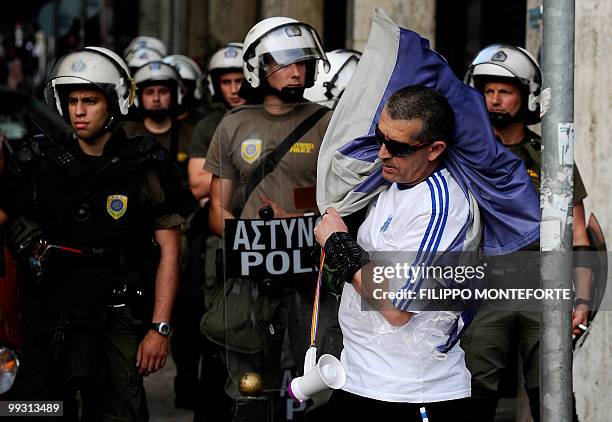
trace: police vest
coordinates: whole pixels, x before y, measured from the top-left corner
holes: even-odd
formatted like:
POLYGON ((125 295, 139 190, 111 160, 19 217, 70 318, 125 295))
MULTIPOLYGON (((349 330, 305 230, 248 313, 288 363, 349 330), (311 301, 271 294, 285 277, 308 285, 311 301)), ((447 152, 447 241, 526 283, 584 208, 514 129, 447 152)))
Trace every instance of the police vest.
MULTIPOLYGON (((171 177, 170 163, 166 153, 155 140, 143 137, 127 138, 122 130, 118 130, 109 140, 102 156, 97 158, 87 157, 80 150, 74 139, 60 145, 43 142, 33 148, 39 152, 36 169, 31 179, 34 186, 34 206, 33 220, 41 226, 44 237, 49 243, 67 248, 53 250, 47 264, 45 277, 40 288, 48 308, 67 311, 79 315, 86 314, 114 286, 121 282, 146 277, 151 270, 152 237, 154 219, 166 211, 161 207, 152 207, 142 188, 148 172, 157 172, 161 183, 171 177)), ((170 189, 164 189, 165 193, 171 194, 170 189)))

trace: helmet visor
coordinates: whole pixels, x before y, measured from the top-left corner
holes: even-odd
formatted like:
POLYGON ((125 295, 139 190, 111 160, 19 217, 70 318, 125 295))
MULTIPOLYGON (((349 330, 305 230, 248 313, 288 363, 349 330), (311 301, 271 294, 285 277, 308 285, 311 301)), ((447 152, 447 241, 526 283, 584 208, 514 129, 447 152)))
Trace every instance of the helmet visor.
POLYGON ((265 73, 266 77, 282 68, 295 63, 312 60, 322 60, 327 63, 327 60, 319 41, 318 37, 314 29, 307 25, 299 23, 285 25, 275 29, 262 37, 257 44, 254 52, 260 61, 260 66, 265 73))

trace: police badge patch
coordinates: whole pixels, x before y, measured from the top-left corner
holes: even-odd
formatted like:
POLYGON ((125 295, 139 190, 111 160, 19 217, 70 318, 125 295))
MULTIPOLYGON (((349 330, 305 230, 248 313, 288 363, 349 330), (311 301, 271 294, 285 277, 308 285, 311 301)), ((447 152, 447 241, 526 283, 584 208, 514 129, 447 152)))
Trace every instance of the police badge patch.
POLYGON ((127 207, 128 197, 124 195, 109 195, 107 198, 107 211, 110 216, 116 220, 122 217, 127 211, 127 207))
POLYGON ((241 156, 247 163, 251 164, 256 161, 259 157, 261 153, 262 140, 258 139, 248 139, 241 142, 241 156))

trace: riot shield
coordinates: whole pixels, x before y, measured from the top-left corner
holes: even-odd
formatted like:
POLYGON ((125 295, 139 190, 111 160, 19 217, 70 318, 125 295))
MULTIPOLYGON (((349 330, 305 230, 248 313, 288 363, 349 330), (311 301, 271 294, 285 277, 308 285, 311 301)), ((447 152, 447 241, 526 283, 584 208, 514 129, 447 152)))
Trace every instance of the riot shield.
MULTIPOLYGON (((222 228, 221 244, 216 256, 217 286, 210 308, 202 321, 202 333, 219 348, 229 376, 224 391, 236 400, 235 420, 240 420, 239 414, 249 413, 252 420, 258 420, 256 415, 266 415, 274 420, 301 420, 305 405, 293 403, 286 392, 290 380, 301 372, 306 351, 310 344, 311 320, 320 252, 313 231, 319 217, 315 193, 318 151, 332 112, 327 108, 308 102, 280 110, 268 109, 262 106, 244 106, 229 113, 219 125, 206 160, 216 169, 211 196, 210 224, 212 228, 222 228)), ((324 293, 321 300, 318 337, 319 353, 333 353, 339 356, 341 339, 337 318, 337 299, 324 293)))
POLYGON ((591 267, 592 273, 591 296, 590 296, 592 304, 587 327, 581 335, 574 339, 574 350, 576 351, 582 347, 588 337, 594 319, 600 309, 607 309, 603 303, 606 292, 606 288, 608 276, 608 269, 607 248, 603 232, 595 215, 591 213, 587 227, 587 232, 592 249, 589 255, 588 261, 592 263, 591 267))
POLYGON ((603 232, 595 215, 591 214, 588 222, 587 231, 591 245, 596 249, 596 261, 595 266, 593 269, 593 283, 591 296, 593 303, 593 309, 591 313, 590 322, 593 320, 602 302, 606 290, 608 269, 607 254, 606 255, 607 249, 603 232))

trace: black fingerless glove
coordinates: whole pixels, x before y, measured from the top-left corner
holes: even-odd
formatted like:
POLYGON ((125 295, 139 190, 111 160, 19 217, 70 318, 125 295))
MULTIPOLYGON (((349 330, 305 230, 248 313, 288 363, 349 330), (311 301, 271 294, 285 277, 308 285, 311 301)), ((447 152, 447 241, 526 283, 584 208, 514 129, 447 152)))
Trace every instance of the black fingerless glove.
POLYGON ((370 262, 369 254, 362 248, 358 244, 347 232, 334 232, 326 241, 324 247, 327 264, 332 268, 336 270, 340 281, 348 283, 352 283, 352 278, 357 271, 370 262))

